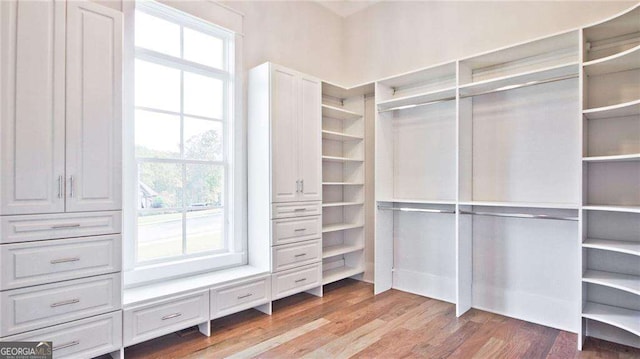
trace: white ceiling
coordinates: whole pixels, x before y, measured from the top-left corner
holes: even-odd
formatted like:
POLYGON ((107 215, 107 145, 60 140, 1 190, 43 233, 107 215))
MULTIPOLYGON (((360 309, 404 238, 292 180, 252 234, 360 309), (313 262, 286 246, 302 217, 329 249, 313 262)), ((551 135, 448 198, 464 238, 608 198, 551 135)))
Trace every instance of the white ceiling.
POLYGON ((362 10, 382 0, 317 0, 316 2, 342 17, 346 17, 357 12, 362 10))

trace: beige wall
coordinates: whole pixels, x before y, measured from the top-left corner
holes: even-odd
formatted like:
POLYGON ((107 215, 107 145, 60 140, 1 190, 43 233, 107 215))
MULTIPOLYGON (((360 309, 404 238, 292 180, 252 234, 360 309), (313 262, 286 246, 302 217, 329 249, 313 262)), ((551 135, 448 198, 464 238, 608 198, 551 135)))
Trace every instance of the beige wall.
POLYGON ((346 18, 344 22, 344 52, 343 84, 356 84, 371 81, 433 64, 453 60, 542 36, 574 28, 603 19, 632 6, 635 2, 543 1, 383 1, 346 18))

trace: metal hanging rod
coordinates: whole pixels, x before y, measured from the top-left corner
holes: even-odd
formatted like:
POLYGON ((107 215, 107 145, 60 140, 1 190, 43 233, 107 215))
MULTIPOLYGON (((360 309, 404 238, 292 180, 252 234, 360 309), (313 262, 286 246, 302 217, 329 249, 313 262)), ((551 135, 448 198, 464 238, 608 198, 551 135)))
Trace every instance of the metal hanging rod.
POLYGON ((378 110, 378 113, 390 112, 391 111, 401 110, 418 107, 429 105, 455 100, 457 98, 454 96, 452 97, 448 97, 443 99, 425 102, 414 104, 399 106, 386 109, 378 110))
POLYGON ((460 95, 460 98, 467 98, 482 95, 500 92, 521 88, 531 86, 560 81, 569 79, 576 78, 580 75, 576 74, 566 75, 548 79, 530 81, 525 83, 504 86, 499 88, 485 91, 477 93, 465 95, 460 95))
POLYGON ((428 209, 419 208, 399 207, 394 207, 378 206, 378 209, 383 210, 399 211, 404 212, 414 212, 435 213, 443 213, 454 214, 457 212, 454 210, 450 210, 428 209))
POLYGON ((578 221, 578 217, 566 217, 560 216, 540 215, 533 214, 515 213, 501 213, 487 212, 467 211, 461 210, 459 214, 464 214, 486 216, 502 217, 513 218, 538 219, 560 220, 567 221, 578 221))

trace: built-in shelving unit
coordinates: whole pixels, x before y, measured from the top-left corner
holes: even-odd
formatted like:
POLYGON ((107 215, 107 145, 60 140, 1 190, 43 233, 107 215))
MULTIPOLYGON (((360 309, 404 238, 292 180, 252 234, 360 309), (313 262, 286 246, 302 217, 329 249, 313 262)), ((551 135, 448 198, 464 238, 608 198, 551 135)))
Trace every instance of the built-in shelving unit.
POLYGON ((579 336, 579 347, 588 335, 638 347, 640 342, 640 5, 628 12, 583 29, 584 48, 583 65, 583 156, 582 241, 582 320, 579 336))
POLYGON ((365 270, 365 165, 365 95, 374 93, 373 85, 347 89, 325 82, 323 83, 322 128, 323 148, 322 152, 323 170, 323 226, 322 231, 323 285, 345 278, 363 274, 365 270))

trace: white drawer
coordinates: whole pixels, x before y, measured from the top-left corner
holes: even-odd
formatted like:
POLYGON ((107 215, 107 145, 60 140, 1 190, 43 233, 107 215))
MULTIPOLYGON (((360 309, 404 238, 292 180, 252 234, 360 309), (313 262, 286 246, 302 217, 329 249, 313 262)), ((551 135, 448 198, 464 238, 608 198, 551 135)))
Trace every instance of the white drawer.
POLYGON ((315 201, 317 202, 302 202, 282 203, 278 203, 272 204, 272 219, 283 218, 300 217, 305 216, 320 215, 322 212, 321 202, 315 201))
POLYGON ((82 359, 95 357, 119 350, 122 345, 122 311, 114 312, 34 331, 13 336, 3 338, 2 341, 51 341, 53 346, 53 358, 59 359, 64 358, 68 359, 75 358, 82 359))
POLYGON ((321 285, 322 279, 322 270, 321 263, 319 263, 278 273, 272 275, 272 299, 274 300, 292 295, 321 285))
POLYGON ((270 302, 271 281, 271 277, 267 276, 262 278, 233 284, 219 288, 212 289, 210 293, 210 314, 212 319, 224 316, 270 302))
POLYGON ((0 289, 5 290, 97 275, 121 271, 121 235, 112 235, 81 238, 43 241, 0 245, 0 267, 3 271, 0 275, 0 289))
POLYGON ((121 292, 120 273, 49 284, 0 292, 0 308, 2 320, 0 326, 0 337, 24 332, 108 312, 117 310, 121 308, 121 292))
POLYGON ((0 238, 0 243, 11 243, 42 240, 76 237, 121 233, 121 211, 109 211, 107 212, 63 213, 55 214, 2 216, 0 220, 1 231, 0 238))
POLYGON ((272 265, 272 271, 275 272, 293 268, 320 261, 322 254, 322 246, 320 238, 314 240, 272 247, 272 256, 273 260, 272 265))
POLYGON ((322 230, 322 223, 321 216, 313 216, 309 217, 272 220, 272 245, 278 245, 291 243, 320 238, 322 230))
POLYGON ((137 307, 125 309, 123 313, 123 338, 124 346, 128 346, 183 329, 197 324, 204 323, 209 321, 209 290, 182 295, 137 307))

